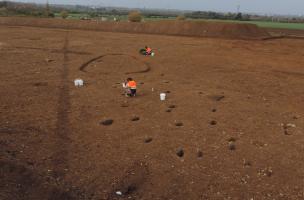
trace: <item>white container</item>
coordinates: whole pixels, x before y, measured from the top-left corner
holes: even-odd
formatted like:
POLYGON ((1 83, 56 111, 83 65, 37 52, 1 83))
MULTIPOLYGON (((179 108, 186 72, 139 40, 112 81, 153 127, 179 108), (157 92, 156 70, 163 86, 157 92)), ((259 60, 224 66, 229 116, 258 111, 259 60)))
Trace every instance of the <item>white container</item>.
POLYGON ((81 79, 75 79, 74 81, 74 85, 77 87, 82 87, 84 83, 85 82, 81 79))
POLYGON ((153 52, 152 51, 151 56, 154 56, 156 54, 153 52))
POLYGON ((160 93, 160 100, 163 101, 166 99, 166 93, 160 93))

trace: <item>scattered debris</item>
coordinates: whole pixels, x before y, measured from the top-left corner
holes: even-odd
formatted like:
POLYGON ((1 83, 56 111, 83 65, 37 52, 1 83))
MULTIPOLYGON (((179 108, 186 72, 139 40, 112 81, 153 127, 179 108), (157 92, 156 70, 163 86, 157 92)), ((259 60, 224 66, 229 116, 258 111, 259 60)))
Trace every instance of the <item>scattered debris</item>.
POLYGON ((112 119, 109 119, 102 121, 101 124, 107 126, 112 124, 113 122, 113 120, 112 119))
POLYGON ((182 148, 178 148, 177 152, 176 153, 177 156, 182 157, 184 156, 184 150, 182 148))
POLYGON ((273 175, 273 171, 269 166, 268 168, 262 169, 258 171, 258 176, 264 176, 271 177, 273 175))
POLYGON ((251 167, 252 165, 250 161, 243 159, 243 163, 244 167, 251 167))
POLYGON ((84 81, 81 79, 76 79, 74 80, 74 84, 76 87, 80 87, 84 85, 84 81))
POLYGON ((282 122, 281 126, 282 126, 284 130, 284 134, 287 135, 291 135, 291 133, 287 130, 290 128, 296 128, 296 125, 294 124, 289 123, 287 124, 283 124, 282 122))

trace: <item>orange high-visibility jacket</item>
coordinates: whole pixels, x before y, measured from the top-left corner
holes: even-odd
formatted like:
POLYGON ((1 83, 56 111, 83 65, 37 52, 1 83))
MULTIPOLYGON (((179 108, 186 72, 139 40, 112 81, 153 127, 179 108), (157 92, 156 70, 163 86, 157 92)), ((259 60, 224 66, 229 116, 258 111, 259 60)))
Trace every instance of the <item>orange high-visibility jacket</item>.
POLYGON ((151 53, 152 51, 152 50, 149 46, 146 50, 147 53, 151 53))
POLYGON ((131 89, 136 89, 136 82, 134 81, 130 81, 127 83, 127 87, 129 87, 131 89))

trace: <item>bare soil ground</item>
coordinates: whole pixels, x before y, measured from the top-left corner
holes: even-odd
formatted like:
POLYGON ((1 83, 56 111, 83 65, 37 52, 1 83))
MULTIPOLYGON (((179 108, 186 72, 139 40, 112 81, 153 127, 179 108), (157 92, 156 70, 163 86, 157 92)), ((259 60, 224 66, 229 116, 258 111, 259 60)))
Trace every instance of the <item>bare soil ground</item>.
POLYGON ((304 40, 283 39, 262 41, 255 41, 149 35, 8 26, 0 26, 0 185, 0 200, 40 199, 168 199, 181 200, 190 199, 279 200, 304 200, 304 71, 304 40), (128 77, 133 77, 138 83, 138 97, 126 98, 122 93, 121 82, 128 77), (148 44, 156 51, 156 57, 145 57, 138 54, 138 50, 148 44), (72 81, 81 77, 85 82, 85 87, 75 88, 72 81), (163 103, 159 99, 159 92, 167 92, 167 99, 163 103), (102 125, 103 120, 113 119, 112 125, 102 125))

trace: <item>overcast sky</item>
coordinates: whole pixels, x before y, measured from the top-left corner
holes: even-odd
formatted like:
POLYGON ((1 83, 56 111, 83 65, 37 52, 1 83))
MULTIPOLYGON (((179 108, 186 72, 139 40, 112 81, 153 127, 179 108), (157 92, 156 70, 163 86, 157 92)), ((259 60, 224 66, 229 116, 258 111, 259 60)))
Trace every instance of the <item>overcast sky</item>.
MULTIPOLYGON (((49 4, 74 4, 89 5, 112 6, 126 7, 153 8, 180 9, 183 10, 199 10, 208 11, 206 10, 215 11, 224 11, 237 12, 237 6, 240 5, 240 11, 245 12, 252 12, 262 14, 285 14, 300 15, 304 15, 304 0, 49 0, 49 4)), ((47 0, 18 0, 21 1, 26 2, 45 3, 47 0)))

